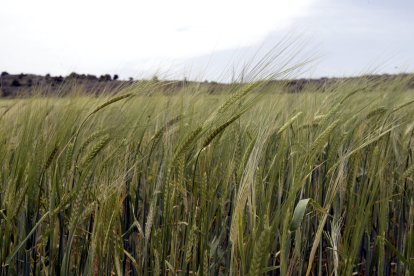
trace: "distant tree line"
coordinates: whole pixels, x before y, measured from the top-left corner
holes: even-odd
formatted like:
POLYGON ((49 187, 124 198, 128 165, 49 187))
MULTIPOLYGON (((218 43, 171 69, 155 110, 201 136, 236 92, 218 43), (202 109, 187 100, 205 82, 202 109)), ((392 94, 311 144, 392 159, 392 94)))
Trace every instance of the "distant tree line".
POLYGON ((94 75, 90 74, 80 74, 73 72, 69 74, 67 78, 70 79, 92 80, 99 81, 115 81, 119 79, 119 76, 116 74, 112 76, 109 74, 104 74, 98 77, 94 75))

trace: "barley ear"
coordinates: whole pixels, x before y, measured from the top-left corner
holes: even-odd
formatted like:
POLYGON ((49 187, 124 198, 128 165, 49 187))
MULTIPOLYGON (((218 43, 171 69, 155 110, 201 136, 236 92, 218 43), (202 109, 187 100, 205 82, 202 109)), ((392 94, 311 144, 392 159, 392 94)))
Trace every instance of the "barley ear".
POLYGON ((291 118, 279 129, 277 133, 278 135, 285 131, 290 125, 300 117, 303 113, 304 112, 299 112, 291 118))
POLYGON ((221 125, 213 130, 207 137, 204 141, 201 149, 203 149, 207 147, 217 135, 223 131, 231 124, 241 116, 241 114, 238 114, 234 116, 226 122, 221 125))
POLYGON ((83 168, 87 166, 97 155, 105 146, 109 141, 110 139, 109 135, 106 135, 98 141, 91 149, 84 160, 81 164, 81 168, 83 168))
POLYGON ((256 276, 261 274, 261 267, 263 263, 266 256, 267 250, 266 250, 268 242, 268 235, 269 231, 268 229, 264 229, 260 234, 259 239, 256 241, 253 252, 253 256, 250 267, 248 275, 252 276, 256 276))
POLYGON ((324 144, 331 133, 336 127, 339 124, 340 120, 338 119, 332 123, 316 138, 311 147, 311 151, 314 152, 316 151, 324 144))
POLYGON ((89 114, 91 115, 96 113, 100 110, 106 107, 107 106, 124 99, 131 97, 133 94, 131 93, 127 93, 129 94, 122 95, 112 98, 104 103, 100 105, 94 110, 89 114))

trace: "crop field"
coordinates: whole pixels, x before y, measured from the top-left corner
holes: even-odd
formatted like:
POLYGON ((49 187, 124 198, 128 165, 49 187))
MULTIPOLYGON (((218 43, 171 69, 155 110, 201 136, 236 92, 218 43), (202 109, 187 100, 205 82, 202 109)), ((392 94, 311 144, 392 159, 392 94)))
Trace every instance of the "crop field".
POLYGON ((323 90, 308 88, 300 93, 284 93, 279 86, 256 82, 229 86, 221 92, 209 94, 191 84, 172 94, 160 93, 158 84, 134 85, 114 95, 86 96, 76 92, 64 97, 39 96, 19 99, 0 100, 0 253, 1 275, 404 275, 414 275, 414 91, 405 89, 403 79, 384 84, 367 80, 339 82, 323 90))

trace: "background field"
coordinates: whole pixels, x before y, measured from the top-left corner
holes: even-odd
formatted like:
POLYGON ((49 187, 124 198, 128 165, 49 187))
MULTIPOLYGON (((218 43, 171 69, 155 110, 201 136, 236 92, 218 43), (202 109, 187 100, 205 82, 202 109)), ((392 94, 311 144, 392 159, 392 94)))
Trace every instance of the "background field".
POLYGON ((296 94, 284 93, 283 87, 262 82, 228 86, 213 95, 200 91, 197 85, 186 85, 173 95, 165 95, 159 85, 151 82, 127 87, 114 96, 80 96, 81 91, 65 97, 36 97, 0 101, 0 258, 2 274, 119 275, 125 274, 258 275, 265 273, 279 275, 369 275, 376 274, 409 275, 414 273, 414 202, 413 173, 414 91, 407 89, 406 80, 402 78, 385 83, 367 79, 339 82, 321 92, 311 86, 296 94))

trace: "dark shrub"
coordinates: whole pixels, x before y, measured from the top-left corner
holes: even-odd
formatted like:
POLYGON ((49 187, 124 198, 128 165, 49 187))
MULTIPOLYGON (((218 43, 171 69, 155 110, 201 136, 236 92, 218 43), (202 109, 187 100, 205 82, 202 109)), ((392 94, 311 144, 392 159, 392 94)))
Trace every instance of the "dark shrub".
POLYGON ((86 77, 86 79, 91 80, 97 80, 98 78, 94 75, 88 74, 86 77))
POLYGON ((69 74, 68 77, 69 78, 76 79, 80 77, 80 75, 74 72, 73 72, 69 74))
POLYGON ((100 81, 111 81, 112 79, 112 77, 108 74, 104 74, 106 75, 101 75, 99 78, 100 81))
POLYGON ((11 84, 11 86, 16 87, 20 87, 21 85, 19 81, 20 80, 14 79, 11 84))
POLYGON ((120 77, 116 74, 113 76, 113 80, 118 80, 119 78, 120 77))
POLYGON ((57 76, 59 77, 54 77, 53 80, 59 83, 63 81, 64 78, 61 76, 57 76))
POLYGON ((8 72, 4 71, 1 73, 2 78, 3 76, 7 76, 10 74, 8 72))

